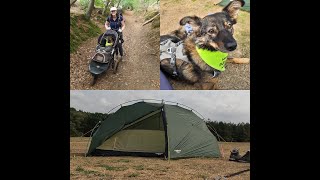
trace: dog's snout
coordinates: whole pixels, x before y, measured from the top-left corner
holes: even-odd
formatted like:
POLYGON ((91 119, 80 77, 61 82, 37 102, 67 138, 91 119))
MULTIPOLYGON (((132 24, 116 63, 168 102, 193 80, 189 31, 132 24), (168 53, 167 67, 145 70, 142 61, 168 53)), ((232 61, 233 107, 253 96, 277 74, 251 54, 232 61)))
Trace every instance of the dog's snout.
POLYGON ((235 42, 228 42, 230 43, 226 43, 226 45, 225 45, 227 50, 230 51, 232 51, 236 49, 237 45, 237 43, 235 42))

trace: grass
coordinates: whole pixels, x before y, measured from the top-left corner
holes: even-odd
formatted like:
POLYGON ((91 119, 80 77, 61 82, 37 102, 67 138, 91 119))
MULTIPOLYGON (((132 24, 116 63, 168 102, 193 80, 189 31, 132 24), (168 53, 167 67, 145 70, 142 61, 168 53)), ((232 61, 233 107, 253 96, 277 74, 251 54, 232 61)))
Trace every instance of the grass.
POLYGON ((168 172, 168 169, 160 169, 161 172, 168 172))
MULTIPOLYGON (((167 161, 162 158, 133 157, 131 156, 107 157, 85 157, 79 156, 70 159, 70 172, 72 175, 70 179, 78 180, 76 179, 111 179, 116 177, 116 179, 135 179, 139 180, 148 179, 170 179, 177 180, 182 178, 185 179, 213 179, 217 177, 241 171, 250 168, 250 163, 240 163, 228 161, 228 159, 230 152, 233 148, 239 148, 241 155, 245 154, 250 148, 250 143, 238 143, 234 142, 230 143, 219 143, 221 151, 224 155, 224 158, 190 158, 167 161), (89 170, 96 171, 91 173, 89 170), (89 171, 87 174, 83 171, 89 171)), ((86 143, 90 138, 70 138, 71 144, 70 149, 72 152, 74 148, 86 150, 86 143)), ((245 172, 231 178, 233 180, 246 180, 250 179, 250 172, 245 172)))
POLYGON ((203 179, 208 179, 209 176, 206 174, 198 174, 198 176, 196 177, 203 179))
POLYGON ((84 170, 82 167, 78 166, 75 170, 79 172, 83 172, 84 170))
POLYGON ((238 48, 236 52, 238 55, 238 57, 246 57, 250 58, 250 17, 250 13, 249 13, 245 11, 240 11, 238 17, 237 24, 235 25, 234 26, 235 31, 234 32, 235 40, 236 38, 238 44, 238 48))
POLYGON ((122 162, 127 163, 131 161, 127 159, 120 159, 115 162, 122 162))
POLYGON ((209 10, 213 8, 214 7, 212 3, 209 4, 208 2, 206 5, 205 3, 205 10, 209 10))
POLYGON ((97 171, 87 170, 86 170, 80 166, 79 165, 76 169, 76 171, 77 171, 86 175, 91 174, 95 174, 96 172, 97 171))
POLYGON ((132 167, 136 170, 144 170, 144 166, 143 165, 140 165, 132 167))
POLYGON ((93 23, 92 21, 88 20, 85 19, 84 15, 72 15, 74 16, 70 16, 70 53, 75 52, 81 43, 92 37, 94 37, 98 36, 101 32, 100 28, 93 23))
POLYGON ((137 173, 131 173, 133 174, 129 174, 128 177, 136 177, 140 175, 137 173))
POLYGON ((102 167, 109 171, 123 171, 129 168, 126 167, 124 166, 117 166, 119 167, 113 166, 105 165, 101 165, 98 167, 102 167))

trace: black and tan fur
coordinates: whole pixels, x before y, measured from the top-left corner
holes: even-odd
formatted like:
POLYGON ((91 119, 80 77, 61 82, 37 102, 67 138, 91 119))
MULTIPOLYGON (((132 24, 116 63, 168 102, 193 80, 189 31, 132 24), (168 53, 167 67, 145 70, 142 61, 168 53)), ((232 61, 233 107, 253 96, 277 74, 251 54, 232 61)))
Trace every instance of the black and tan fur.
MULTIPOLYGON (((233 26, 236 22, 237 16, 240 9, 244 4, 244 0, 233 0, 220 12, 205 16, 203 19, 196 16, 187 16, 181 19, 180 22, 181 27, 168 35, 161 36, 160 41, 170 38, 176 41, 183 40, 184 42, 184 50, 191 64, 180 59, 176 59, 176 63, 178 74, 178 79, 181 79, 198 86, 202 89, 217 89, 217 78, 213 78, 212 76, 214 69, 205 63, 200 57, 196 50, 196 45, 202 48, 214 51, 218 50, 224 52, 229 52, 235 50, 237 45, 236 41, 233 37, 233 26), (188 23, 193 27, 193 31, 188 37, 183 26, 188 23)), ((163 71, 172 75, 173 69, 170 63, 170 59, 165 59, 160 62, 160 66, 163 71)))

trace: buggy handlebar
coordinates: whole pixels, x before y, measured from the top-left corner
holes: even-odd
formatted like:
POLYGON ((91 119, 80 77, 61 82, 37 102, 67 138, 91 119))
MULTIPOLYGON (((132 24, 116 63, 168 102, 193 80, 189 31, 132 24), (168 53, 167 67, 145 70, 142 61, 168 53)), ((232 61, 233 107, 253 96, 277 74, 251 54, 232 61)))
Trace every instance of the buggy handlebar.
POLYGON ((101 44, 102 40, 105 36, 106 33, 114 34, 116 38, 115 42, 117 42, 113 44, 113 48, 115 48, 118 43, 119 39, 119 35, 117 31, 110 29, 111 30, 107 30, 102 36, 100 40, 99 44, 101 44))

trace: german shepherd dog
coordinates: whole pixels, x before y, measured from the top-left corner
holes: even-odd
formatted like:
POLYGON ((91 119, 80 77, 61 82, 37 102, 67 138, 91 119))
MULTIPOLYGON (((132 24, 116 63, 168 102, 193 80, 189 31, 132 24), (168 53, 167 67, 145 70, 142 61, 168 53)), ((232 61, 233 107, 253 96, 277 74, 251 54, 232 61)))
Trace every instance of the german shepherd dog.
MULTIPOLYGON (((237 43, 233 36, 233 26, 236 22, 239 10, 246 3, 242 0, 233 0, 228 5, 223 8, 222 12, 218 12, 204 17, 202 19, 196 16, 186 16, 180 20, 180 28, 167 35, 160 36, 160 42, 170 38, 173 42, 182 40, 184 45, 183 51, 187 55, 189 62, 184 61, 180 59, 176 59, 177 78, 186 81, 199 87, 202 89, 217 89, 217 78, 212 76, 214 69, 203 61, 196 50, 196 46, 212 51, 230 52, 235 50, 237 46, 237 43), (184 27, 183 27, 186 23, 191 24, 193 32, 188 35, 184 27)), ((173 68, 170 64, 170 59, 166 58, 160 62, 160 67, 164 72, 172 75, 173 71, 173 68)))

